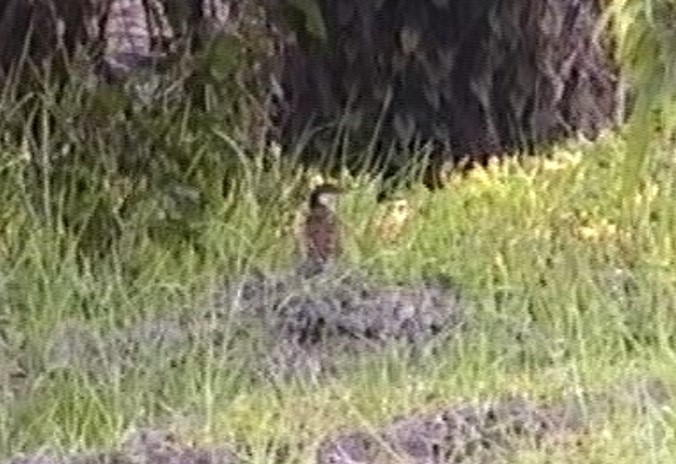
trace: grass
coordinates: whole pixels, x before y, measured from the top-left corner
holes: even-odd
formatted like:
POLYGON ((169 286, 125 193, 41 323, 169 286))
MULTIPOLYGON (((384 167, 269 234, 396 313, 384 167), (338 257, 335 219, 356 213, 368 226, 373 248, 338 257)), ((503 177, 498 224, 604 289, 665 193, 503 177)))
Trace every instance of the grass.
MULTIPOLYGON (((93 218, 68 229, 59 219, 68 216, 70 187, 43 186, 43 197, 36 200, 26 168, 10 151, 1 157, 0 222, 0 340, 8 347, 0 361, 0 459, 48 446, 70 451, 117 447, 127 429, 141 424, 176 430, 185 440, 201 444, 244 443, 252 449, 255 462, 270 463, 270 445, 300 441, 296 459, 304 463, 319 440, 346 427, 376 427, 404 413, 516 394, 552 399, 604 390, 634 378, 657 377, 674 386, 674 349, 676 285, 676 210, 676 167, 670 149, 660 149, 640 193, 629 199, 621 195, 624 142, 619 136, 608 136, 592 145, 559 146, 552 158, 492 163, 488 168, 453 178, 447 189, 432 194, 417 186, 405 193, 416 212, 410 228, 393 244, 381 245, 366 226, 376 210, 373 179, 343 178, 351 187, 342 204, 343 217, 351 232, 348 260, 385 279, 415 279, 425 273, 442 273, 461 285, 471 301, 471 330, 434 358, 413 366, 387 356, 343 377, 317 385, 299 380, 275 386, 251 382, 242 374, 246 368, 217 347, 194 347, 179 366, 170 365, 171 354, 122 371, 113 367, 104 375, 54 365, 47 354, 57 329, 87 322, 106 334, 127 322, 194 304, 215 281, 235 278, 250 265, 283 269, 293 260, 288 227, 307 180, 280 162, 269 169, 241 161, 237 180, 223 197, 201 190, 208 198, 193 211, 159 199, 166 193, 136 195, 143 187, 131 187, 134 210, 116 218, 116 239, 95 256, 86 245, 93 218), (12 393, 7 378, 19 350, 28 376, 21 381, 21 394, 12 393), (630 275, 635 288, 629 293, 614 289, 622 275, 630 275)), ((570 462, 620 463, 673 462, 676 457, 671 412, 640 414, 619 403, 576 446, 544 451, 533 447, 516 456, 519 462, 570 462)), ((92 215, 111 192, 87 193, 92 215)), ((185 181, 199 190, 219 179, 195 181, 197 174, 185 181)), ((219 159, 204 146, 204 158, 219 159)))

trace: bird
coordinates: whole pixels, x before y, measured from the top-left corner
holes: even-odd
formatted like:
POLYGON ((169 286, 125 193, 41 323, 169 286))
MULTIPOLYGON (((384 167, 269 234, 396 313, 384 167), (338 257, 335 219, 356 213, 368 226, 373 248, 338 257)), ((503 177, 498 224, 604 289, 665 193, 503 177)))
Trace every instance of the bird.
POLYGON ((345 192, 336 185, 326 183, 318 186, 312 190, 307 201, 307 211, 297 233, 298 247, 303 258, 303 265, 313 273, 321 272, 336 261, 342 252, 341 231, 341 225, 337 214, 338 196, 345 192))
POLYGON ((384 243, 393 243, 401 236, 405 228, 412 219, 413 211, 408 201, 403 198, 395 198, 397 199, 386 200, 384 208, 374 219, 371 228, 375 233, 378 239, 384 243))

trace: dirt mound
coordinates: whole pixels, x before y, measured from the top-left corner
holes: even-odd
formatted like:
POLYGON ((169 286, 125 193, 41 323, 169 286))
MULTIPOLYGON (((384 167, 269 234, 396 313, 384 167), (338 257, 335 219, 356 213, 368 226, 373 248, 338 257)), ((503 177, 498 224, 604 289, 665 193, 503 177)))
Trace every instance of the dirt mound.
POLYGON ((628 407, 638 414, 644 414, 664 407, 672 399, 665 384, 656 379, 649 378, 629 381, 601 393, 588 395, 582 404, 579 398, 570 398, 557 403, 540 404, 523 398, 517 398, 475 405, 461 405, 423 414, 416 414, 398 419, 374 433, 360 430, 347 432, 323 442, 317 452, 317 464, 375 464, 394 462, 403 464, 474 463, 508 462, 509 455, 517 451, 520 446, 554 446, 574 442, 581 434, 594 427, 595 422, 606 419, 609 412, 616 407, 628 407))
POLYGON ((465 306, 458 293, 449 283, 439 278, 416 283, 383 284, 358 272, 334 269, 317 275, 309 276, 299 270, 285 274, 255 273, 219 287, 198 304, 164 315, 139 319, 114 330, 103 330, 81 322, 66 322, 54 328, 43 349, 43 366, 46 371, 75 370, 103 374, 119 369, 147 366, 151 369, 163 370, 180 365, 196 353, 218 348, 222 361, 245 367, 254 377, 270 379, 331 374, 355 364, 361 355, 374 355, 388 349, 399 349, 402 356, 428 353, 459 329, 465 319, 465 306))
POLYGON ((233 451, 223 448, 196 448, 181 444, 172 434, 152 429, 143 429, 134 432, 127 438, 119 451, 82 454, 60 455, 56 453, 43 453, 31 456, 14 458, 7 464, 239 464, 243 462, 233 451))
POLYGON ((258 274, 248 277, 237 283, 226 293, 216 294, 209 313, 224 316, 223 309, 233 309, 246 324, 262 334, 258 348, 268 373, 277 376, 309 371, 315 374, 333 371, 358 355, 378 352, 388 348, 405 347, 416 353, 423 353, 432 349, 437 342, 447 339, 461 327, 465 316, 464 304, 456 290, 444 279, 430 279, 419 284, 380 284, 360 273, 335 270, 310 277, 301 273, 277 276, 258 274))
MULTIPOLYGON (((625 409, 639 415, 652 414, 663 409, 673 399, 666 384, 655 378, 646 377, 626 381, 601 392, 575 396, 552 402, 536 402, 522 397, 475 404, 465 403, 424 413, 416 413, 399 418, 379 429, 354 429, 329 438, 319 445, 314 460, 315 464, 382 464, 386 463, 417 464, 452 463, 468 464, 506 462, 520 449, 574 445, 585 433, 606 422, 610 413, 617 408, 625 409)), ((245 446, 236 449, 245 450, 238 454, 233 447, 201 448, 182 444, 173 434, 153 429, 140 429, 130 433, 119 449, 111 452, 94 452, 68 455, 48 452, 11 459, 8 464, 240 464, 254 461, 252 451, 245 446)), ((295 461, 280 453, 269 462, 285 464, 295 461)), ((310 451, 309 443, 300 443, 301 448, 310 451)), ((286 445, 279 442, 280 450, 284 450, 286 445)))
MULTIPOLYGON (((381 464, 394 462, 405 464, 459 463, 464 464, 507 462, 513 453, 534 447, 573 444, 586 432, 594 429, 597 423, 603 424, 614 409, 622 408, 643 416, 662 410, 673 399, 666 384, 655 378, 640 378, 627 380, 601 392, 566 398, 555 402, 536 402, 528 399, 518 398, 475 404, 465 403, 425 413, 416 413, 399 418, 379 429, 356 429, 328 438, 318 446, 314 462, 318 464, 381 464)), ((116 451, 66 455, 55 453, 43 453, 11 459, 8 464, 241 464, 254 461, 251 450, 237 454, 233 447, 199 448, 182 444, 173 434, 153 429, 134 430, 116 451)), ((281 453, 269 461, 281 464, 294 463, 281 453)), ((300 447, 310 452, 310 444, 300 443, 300 447)), ((284 450, 286 445, 279 442, 280 450, 284 450)))
POLYGON ((546 439, 564 438, 568 433, 583 430, 584 420, 578 408, 540 406, 521 398, 502 402, 472 406, 462 406, 396 420, 376 434, 368 434, 364 432, 351 432, 325 442, 320 447, 317 458, 318 464, 364 464, 396 461, 404 463, 491 462, 513 451, 519 440, 526 440, 530 443, 540 443, 546 439))

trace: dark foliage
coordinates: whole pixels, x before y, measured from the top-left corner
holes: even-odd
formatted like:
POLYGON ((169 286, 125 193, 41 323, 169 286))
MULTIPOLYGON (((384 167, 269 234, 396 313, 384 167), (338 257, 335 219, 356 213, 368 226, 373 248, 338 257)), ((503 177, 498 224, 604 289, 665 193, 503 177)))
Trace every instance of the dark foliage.
POLYGON ((9 0, 0 4, 0 131, 3 135, 2 151, 10 153, 28 149, 27 165, 20 175, 34 216, 78 237, 78 248, 90 255, 105 256, 119 237, 125 223, 142 219, 155 239, 174 243, 193 240, 199 215, 204 214, 209 206, 222 205, 224 192, 234 181, 232 170, 239 166, 232 146, 213 133, 216 127, 247 148, 262 139, 260 132, 267 126, 263 92, 255 77, 266 41, 258 25, 259 9, 253 0, 176 0, 9 0), (146 211, 168 206, 172 213, 147 216, 146 211), (48 199, 39 193, 46 184, 56 193, 48 199))

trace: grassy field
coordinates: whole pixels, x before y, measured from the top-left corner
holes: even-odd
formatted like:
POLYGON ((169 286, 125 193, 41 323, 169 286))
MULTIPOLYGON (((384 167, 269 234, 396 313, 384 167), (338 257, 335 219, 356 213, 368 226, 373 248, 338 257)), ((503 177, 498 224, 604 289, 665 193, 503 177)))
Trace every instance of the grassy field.
MULTIPOLYGON (((198 304, 201 296, 220 280, 236 279, 251 265, 280 270, 292 264, 290 224, 307 180, 281 163, 268 170, 246 163, 224 199, 210 199, 191 216, 190 191, 163 199, 160 194, 136 201, 134 213, 110 217, 116 240, 97 255, 90 252, 97 236, 88 229, 100 206, 127 188, 124 183, 99 186, 100 198, 93 195, 81 204, 82 227, 61 227, 76 186, 58 189, 45 180, 41 189, 29 190, 22 153, 6 152, 0 160, 0 459, 49 447, 70 451, 116 448, 130 427, 149 426, 175 431, 184 441, 204 445, 237 443, 248 447, 256 463, 269 463, 276 444, 301 443, 288 462, 310 462, 317 442, 347 427, 377 427, 402 414, 518 395, 550 402, 605 391, 634 380, 661 379, 670 389, 676 380, 674 337, 676 326, 676 163, 672 148, 657 148, 640 192, 629 198, 620 194, 624 143, 619 137, 607 137, 593 144, 560 146, 551 158, 500 163, 453 178, 445 190, 431 193, 418 186, 404 193, 416 213, 410 225, 394 243, 384 245, 367 226, 377 210, 374 182, 367 178, 338 179, 349 188, 340 209, 351 232, 346 261, 384 279, 417 279, 422 273, 448 275, 466 292, 471 328, 434 357, 413 364, 386 356, 350 374, 317 384, 300 380, 274 385, 253 382, 242 372, 247 368, 217 348, 197 350, 179 367, 158 358, 123 370, 110 368, 104 375, 58 364, 49 353, 56 339, 70 337, 79 324, 95 325, 104 334, 123 324, 198 304), (176 203, 180 212, 173 223, 171 214, 176 203), (185 210, 175 198, 188 198, 185 210)), ((546 451, 528 446, 514 457, 515 462, 670 463, 676 461, 672 411, 667 407, 638 412, 619 397, 607 412, 598 416, 576 446, 562 446, 546 451)))

